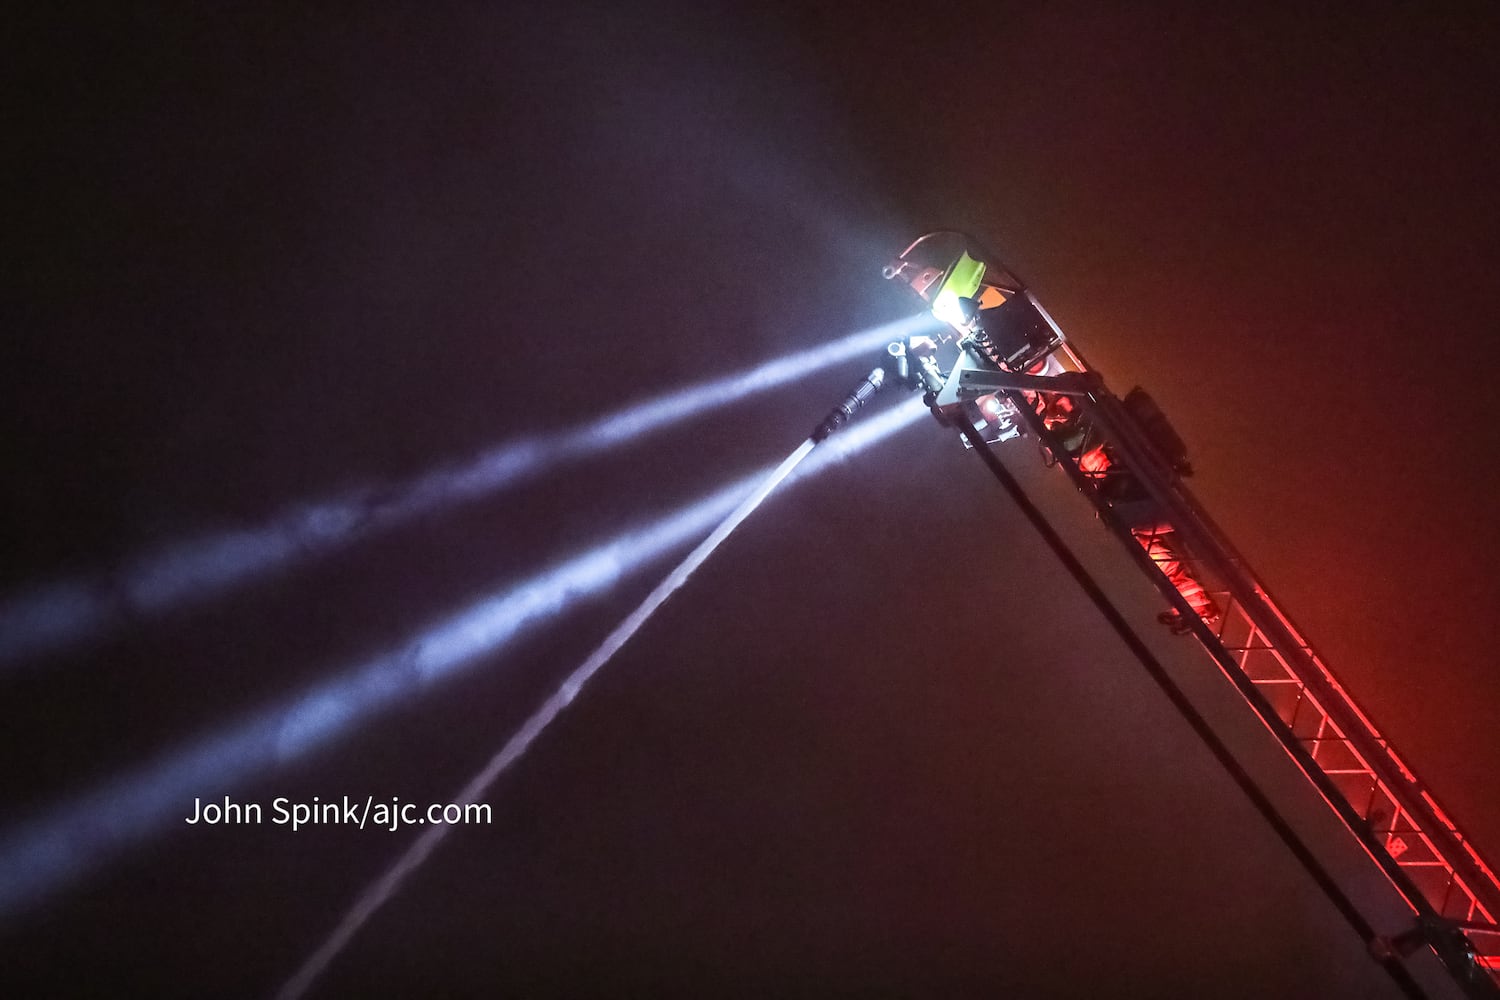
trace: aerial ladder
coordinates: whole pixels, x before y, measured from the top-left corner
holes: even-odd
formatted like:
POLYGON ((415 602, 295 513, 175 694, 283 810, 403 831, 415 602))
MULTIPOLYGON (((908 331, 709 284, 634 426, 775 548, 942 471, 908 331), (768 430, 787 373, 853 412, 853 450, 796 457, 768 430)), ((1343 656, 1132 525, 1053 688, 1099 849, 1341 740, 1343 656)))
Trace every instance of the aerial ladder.
POLYGON ((1500 882, 1478 850, 1357 704, 1184 484, 1191 472, 1183 443, 1149 395, 1140 389, 1115 397, 1021 280, 972 236, 947 231, 922 235, 886 267, 883 276, 910 287, 945 325, 939 337, 915 336, 889 345, 888 381, 919 390, 940 423, 955 430, 987 466, 1128 648, 1403 992, 1410 997, 1500 998, 1500 882))

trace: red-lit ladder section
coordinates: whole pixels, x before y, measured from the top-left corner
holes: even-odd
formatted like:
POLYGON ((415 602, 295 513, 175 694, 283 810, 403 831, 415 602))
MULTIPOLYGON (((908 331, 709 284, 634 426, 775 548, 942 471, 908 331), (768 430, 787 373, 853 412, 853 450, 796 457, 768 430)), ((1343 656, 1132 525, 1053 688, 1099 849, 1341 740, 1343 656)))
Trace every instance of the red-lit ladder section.
MULTIPOLYGON (((1500 976, 1500 879, 1422 781, 1411 770, 1287 616, 1163 458, 1148 432, 1096 377, 1086 379, 1087 390, 1067 395, 1074 410, 1065 427, 1042 416, 1057 397, 1012 391, 1010 396, 1050 454, 1089 498, 1174 608, 1176 628, 1195 635, 1412 907, 1416 930, 1395 949, 1431 944, 1458 973, 1467 965, 1500 976), (1104 483, 1117 472, 1135 476, 1136 496, 1145 495, 1163 524, 1148 531, 1118 513, 1104 483), (1101 470, 1085 456, 1107 441, 1114 467, 1101 470)), ((1065 345, 1056 355, 1068 372, 1086 371, 1078 355, 1065 345)))

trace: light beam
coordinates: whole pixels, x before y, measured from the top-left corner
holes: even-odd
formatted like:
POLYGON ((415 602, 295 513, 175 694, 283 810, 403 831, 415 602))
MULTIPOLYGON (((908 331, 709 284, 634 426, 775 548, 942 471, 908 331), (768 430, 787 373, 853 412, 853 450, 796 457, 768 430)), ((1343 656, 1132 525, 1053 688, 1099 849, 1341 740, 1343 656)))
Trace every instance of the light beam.
POLYGON ((529 436, 500 445, 458 466, 439 469, 392 488, 354 490, 340 497, 291 508, 259 528, 218 533, 182 542, 134 558, 120 573, 55 582, 0 603, 0 668, 48 656, 106 634, 131 617, 154 617, 175 609, 196 605, 270 575, 436 511, 486 498, 529 482, 562 465, 620 445, 872 351, 935 325, 930 314, 924 313, 856 333, 824 345, 767 362, 749 370, 678 390, 565 431, 529 436))
MULTIPOLYGON (((601 594, 629 575, 709 529, 767 475, 764 471, 718 491, 670 515, 581 554, 511 588, 478 601, 423 630, 409 642, 341 673, 308 691, 54 807, 42 817, 0 838, 0 918, 16 913, 59 890, 128 847, 181 822, 194 797, 216 798, 272 769, 292 763, 387 708, 490 658, 519 636, 559 617, 584 599, 601 594)), ((911 425, 927 411, 915 398, 857 424, 826 442, 792 478, 798 481, 911 425)))

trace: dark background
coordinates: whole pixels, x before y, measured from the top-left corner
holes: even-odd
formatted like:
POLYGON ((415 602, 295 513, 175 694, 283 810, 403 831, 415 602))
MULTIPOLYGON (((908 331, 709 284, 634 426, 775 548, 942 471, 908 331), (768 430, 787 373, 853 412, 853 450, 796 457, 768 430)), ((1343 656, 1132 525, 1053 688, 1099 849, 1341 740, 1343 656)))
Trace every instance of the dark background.
MULTIPOLYGON (((1500 844, 1492 623, 1500 542, 1492 513, 1497 230, 1494 29, 1483 6, 1338 11, 986 5, 981 9, 696 7, 690 12, 548 6, 363 13, 138 11, 15 24, 5 101, 3 594, 109 568, 170 539, 263 523, 290 504, 410 477, 528 432, 550 430, 910 312, 878 268, 917 233, 946 225, 979 233, 1005 256, 1118 391, 1146 383, 1193 448, 1198 494, 1403 754, 1493 857, 1500 844)), ((771 501, 651 624, 492 795, 494 825, 460 830, 330 972, 324 995, 425 992, 514 995, 775 993, 1370 996, 1390 985, 960 447, 926 424, 771 501)), ((0 677, 5 825, 408 637, 447 611, 786 453, 866 365, 859 361, 566 469, 514 494, 449 510, 198 609, 147 622, 0 677)), ((161 837, 3 926, 6 979, 48 992, 265 995, 292 971, 410 834, 224 827, 161 837)), ((234 793, 245 800, 352 795, 444 802, 650 586, 659 565, 315 757, 234 793)))

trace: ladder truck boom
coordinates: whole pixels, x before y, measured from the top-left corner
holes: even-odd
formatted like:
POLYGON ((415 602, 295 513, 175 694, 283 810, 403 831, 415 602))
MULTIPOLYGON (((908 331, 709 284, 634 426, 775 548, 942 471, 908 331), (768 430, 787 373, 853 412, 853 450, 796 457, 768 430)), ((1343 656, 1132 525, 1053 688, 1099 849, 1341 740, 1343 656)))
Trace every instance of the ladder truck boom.
POLYGON ((1182 441, 1146 392, 1115 397, 1024 284, 978 241, 959 232, 936 232, 918 238, 883 273, 911 288, 948 327, 942 336, 891 345, 906 384, 924 391, 933 414, 978 453, 1125 642, 1400 987, 1410 996, 1500 997, 1500 882, 1491 866, 1357 704, 1186 486, 1191 470, 1182 441))

